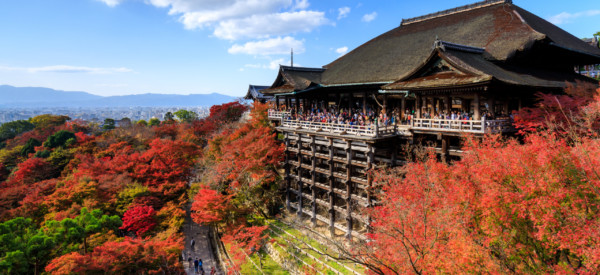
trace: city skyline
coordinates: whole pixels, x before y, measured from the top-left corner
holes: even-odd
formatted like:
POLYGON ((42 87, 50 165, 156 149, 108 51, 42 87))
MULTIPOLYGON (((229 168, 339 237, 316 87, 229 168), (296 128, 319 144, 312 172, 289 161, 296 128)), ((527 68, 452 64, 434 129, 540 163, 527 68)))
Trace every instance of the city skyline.
MULTIPOLYGON (((475 2, 471 1, 431 1, 415 3, 403 3, 395 1, 327 1, 287 0, 244 1, 240 0, 217 1, 167 0, 111 0, 53 1, 27 0, 0 2, 0 34, 6 42, 0 45, 0 84, 17 86, 42 87, 68 91, 83 91, 102 96, 151 93, 180 94, 219 93, 240 97, 245 93, 249 84, 270 85, 277 73, 278 64, 290 64, 290 50, 294 48, 294 66, 320 67, 327 64, 376 36, 398 26, 401 20, 475 2)), ((553 23, 579 38, 590 37, 595 34, 600 13, 593 1, 573 1, 568 4, 536 1, 513 1, 519 6, 553 23)))

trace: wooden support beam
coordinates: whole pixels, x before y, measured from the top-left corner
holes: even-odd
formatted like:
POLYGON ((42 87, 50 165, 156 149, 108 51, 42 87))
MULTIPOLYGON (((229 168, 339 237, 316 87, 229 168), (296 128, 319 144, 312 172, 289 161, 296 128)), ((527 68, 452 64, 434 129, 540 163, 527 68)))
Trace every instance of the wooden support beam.
POLYGON ((367 96, 368 96, 367 92, 364 92, 363 95, 362 105, 363 111, 363 115, 366 115, 367 113, 367 96))
POLYGON ((290 165, 291 167, 290 160, 290 140, 288 135, 286 132, 285 137, 285 145, 286 149, 285 154, 285 164, 286 186, 286 208, 288 212, 291 212, 290 203, 290 194, 291 184, 290 165))
POLYGON ((400 115, 400 119, 403 120, 405 119, 406 105, 406 98, 404 97, 403 96, 401 100, 400 115))
POLYGON ((422 102, 421 95, 418 95, 417 93, 416 98, 415 104, 416 112, 416 116, 417 118, 421 118, 422 109, 421 104, 422 102))
POLYGON ((475 120, 479 120, 481 119, 480 112, 480 98, 479 93, 475 92, 474 97, 474 104, 475 108, 473 113, 474 113, 473 117, 475 120))
POLYGON ((333 192, 334 188, 335 181, 334 174, 334 163, 333 159, 335 147, 334 149, 333 144, 333 139, 329 139, 329 169, 330 167, 329 176, 329 180, 330 190, 328 194, 329 196, 329 212, 330 222, 329 226, 330 232, 331 237, 335 237, 335 212, 334 205, 335 193, 333 192))
POLYGON ((316 215, 316 187, 315 189, 316 181, 316 149, 315 136, 311 136, 311 149, 312 153, 311 157, 312 165, 311 171, 312 181, 311 192, 312 190, 312 215, 311 220, 313 229, 315 227, 316 227, 317 220, 316 215))
MULTIPOLYGON (((371 172, 372 167, 374 159, 374 147, 370 144, 368 144, 368 148, 369 150, 367 154, 367 180, 368 184, 367 193, 367 204, 369 208, 370 206, 371 208, 373 199, 372 197, 373 189, 372 191, 373 182, 373 178, 370 172, 371 172)), ((370 232, 371 228, 370 229, 371 218, 369 215, 367 218, 367 232, 370 232)))
POLYGON ((351 148, 351 141, 347 140, 346 152, 347 156, 346 170, 347 174, 346 182, 347 194, 346 199, 347 221, 347 233, 346 237, 351 240, 352 234, 351 236, 352 228, 352 206, 351 202, 352 186, 351 177, 352 179, 352 164, 351 164, 353 152, 351 148))
MULTIPOLYGON (((302 194, 303 190, 302 171, 303 167, 300 165, 297 168, 298 182, 298 194, 302 194)), ((303 199, 300 195, 297 200, 299 208, 297 214, 300 219, 302 218, 303 199)), ((298 152, 297 154, 298 158, 298 164, 302 163, 302 159, 301 148, 302 142, 298 140, 297 144, 298 152)))

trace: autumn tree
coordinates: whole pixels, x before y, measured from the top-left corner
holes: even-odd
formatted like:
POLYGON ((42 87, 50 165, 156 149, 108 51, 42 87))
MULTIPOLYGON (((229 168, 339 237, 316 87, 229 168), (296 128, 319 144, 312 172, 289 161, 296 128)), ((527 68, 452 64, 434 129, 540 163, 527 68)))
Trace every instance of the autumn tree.
POLYGON ((0 125, 0 142, 4 142, 6 140, 13 138, 18 135, 24 132, 30 131, 30 130, 34 129, 35 125, 27 121, 23 120, 16 120, 18 121, 7 122, 0 125))
POLYGON ((156 212, 152 206, 134 206, 125 212, 123 218, 123 225, 119 228, 121 229, 133 232, 139 237, 143 236, 147 232, 152 230, 157 224, 155 219, 156 217, 156 212))
POLYGON ((188 122, 188 123, 198 119, 198 114, 192 111, 186 110, 185 109, 181 109, 173 113, 177 118, 179 121, 184 122, 188 122))
POLYGON ((65 122, 71 120, 71 118, 67 116, 63 115, 42 114, 44 115, 39 115, 29 119, 30 122, 35 125, 36 128, 42 129, 46 129, 65 124, 65 122))

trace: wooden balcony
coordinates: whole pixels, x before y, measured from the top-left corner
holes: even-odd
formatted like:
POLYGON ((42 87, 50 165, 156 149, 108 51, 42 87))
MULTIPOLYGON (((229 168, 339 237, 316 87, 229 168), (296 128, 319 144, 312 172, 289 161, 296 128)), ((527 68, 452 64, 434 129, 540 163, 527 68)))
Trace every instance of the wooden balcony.
POLYGON ((383 138, 393 136, 411 136, 414 132, 427 133, 446 133, 459 134, 463 133, 482 134, 492 134, 510 132, 514 131, 514 127, 509 119, 497 120, 460 120, 438 119, 414 119, 408 124, 383 125, 374 124, 365 126, 334 123, 329 123, 305 121, 287 119, 290 117, 290 112, 284 112, 269 110, 269 118, 281 120, 279 128, 283 130, 302 131, 323 134, 328 134, 342 136, 349 136, 371 138, 383 138))

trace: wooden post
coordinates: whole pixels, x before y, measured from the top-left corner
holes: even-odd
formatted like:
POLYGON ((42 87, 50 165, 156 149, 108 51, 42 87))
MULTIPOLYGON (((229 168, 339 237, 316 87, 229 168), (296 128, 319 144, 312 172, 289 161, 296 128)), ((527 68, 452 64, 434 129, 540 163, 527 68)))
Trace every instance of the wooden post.
POLYGON ((521 111, 522 107, 522 99, 520 98, 518 98, 518 111, 521 111))
POLYGON ((288 133, 286 131, 285 136, 285 149, 286 147, 285 156, 285 164, 286 186, 286 208, 288 212, 291 212, 290 201, 291 185, 291 181, 292 179, 290 173, 290 167, 291 165, 289 161, 290 161, 290 142, 288 133))
POLYGON ((383 97, 383 113, 386 114, 387 114, 387 104, 388 106, 387 102, 388 104, 387 99, 387 94, 384 94, 383 97))
POLYGON ((297 216, 301 219, 302 219, 303 207, 303 197, 302 195, 303 191, 302 170, 302 155, 301 151, 302 147, 301 136, 302 135, 298 134, 298 140, 297 144, 298 154, 298 165, 297 169, 298 183, 298 194, 297 192, 298 199, 298 203, 297 216))
POLYGON ((353 153, 351 147, 351 141, 347 139, 346 149, 347 161, 346 166, 347 164, 346 190, 347 194, 346 199, 347 231, 346 238, 351 240, 352 236, 352 203, 351 205, 352 185, 351 179, 352 171, 352 157, 353 153))
POLYGON ((366 115, 367 113, 367 96, 368 96, 367 92, 364 92, 363 95, 363 107, 362 105, 363 111, 363 115, 366 115))
POLYGON ((480 112, 480 100, 479 93, 476 92, 474 95, 474 107, 475 105, 474 112, 474 120, 479 120, 481 119, 480 112))
MULTIPOLYGON (((370 172, 373 166, 374 158, 374 148, 372 144, 368 144, 367 146, 368 150, 367 155, 367 182, 368 186, 367 191, 367 205, 368 207, 372 207, 372 191, 373 193, 372 187, 373 179, 370 172)), ((370 225, 371 219, 370 215, 367 219, 368 224, 367 225, 367 232, 370 232, 370 225)))
POLYGON ((313 229, 315 227, 316 227, 317 218, 316 207, 316 157, 316 136, 312 136, 311 139, 311 148, 312 166, 311 168, 312 184, 311 188, 312 192, 312 215, 311 220, 313 229))
POLYGON ((421 106, 422 100, 420 95, 416 95, 415 108, 416 108, 415 113, 417 118, 421 118, 421 106))
POLYGON ((279 97, 275 96, 276 105, 276 109, 279 110, 279 105, 280 107, 279 101, 279 97))
POLYGON ((354 94, 350 93, 348 95, 348 113, 351 117, 352 115, 352 108, 353 110, 352 99, 353 95, 354 94))
POLYGON ((490 96, 490 98, 488 100, 489 109, 491 113, 494 117, 496 117, 495 110, 495 103, 494 98, 490 96))
POLYGON ((334 173, 334 154, 333 139, 330 138, 329 141, 329 194, 328 192, 329 198, 329 210, 330 222, 329 226, 330 232, 331 237, 335 237, 335 215, 336 215, 334 206, 335 202, 335 197, 334 186, 335 182, 334 173))
POLYGON ((443 162, 446 162, 447 160, 448 153, 449 149, 448 146, 449 148, 449 136, 442 136, 442 143, 441 150, 442 148, 441 157, 443 162))
POLYGON ((452 100, 450 96, 451 95, 446 95, 445 98, 445 112, 448 114, 452 113, 451 112, 452 104, 452 100))
POLYGON ((405 119, 406 105, 406 101, 405 97, 402 97, 401 102, 400 119, 403 120, 405 119))
POLYGON ((295 96, 295 111, 297 117, 299 114, 299 100, 298 96, 295 96))

